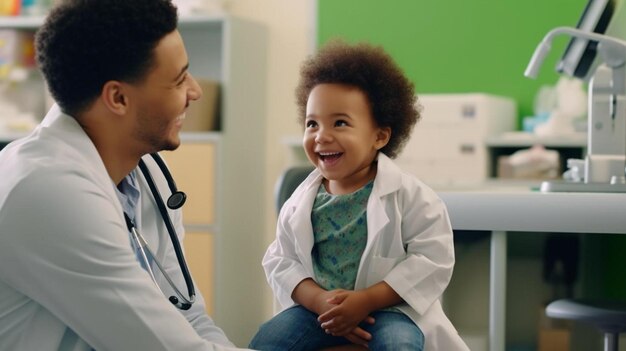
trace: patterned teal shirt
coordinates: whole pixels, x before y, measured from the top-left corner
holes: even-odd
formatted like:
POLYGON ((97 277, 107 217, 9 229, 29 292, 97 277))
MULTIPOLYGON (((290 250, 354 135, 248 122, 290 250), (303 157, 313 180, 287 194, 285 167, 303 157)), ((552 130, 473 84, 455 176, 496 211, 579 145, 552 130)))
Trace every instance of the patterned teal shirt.
POLYGON ((315 279, 319 286, 327 290, 338 289, 353 290, 361 257, 367 242, 367 224, 366 211, 368 199, 373 187, 373 180, 352 194, 338 195, 332 195, 327 192, 323 184, 319 188, 313 207, 311 217, 314 236, 314 245, 312 251, 312 257, 315 279))

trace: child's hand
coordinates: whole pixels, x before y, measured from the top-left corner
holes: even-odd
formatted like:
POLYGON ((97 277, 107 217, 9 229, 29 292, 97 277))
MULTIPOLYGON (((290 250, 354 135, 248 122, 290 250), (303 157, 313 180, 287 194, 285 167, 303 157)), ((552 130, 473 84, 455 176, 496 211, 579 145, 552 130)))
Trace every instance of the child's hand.
POLYGON ((333 300, 334 295, 336 294, 336 290, 331 291, 324 291, 319 293, 315 298, 315 305, 313 312, 319 315, 321 315, 325 313, 337 305, 328 302, 333 300))
POLYGON ((371 311, 370 307, 370 302, 367 295, 361 291, 339 291, 326 301, 335 306, 318 317, 318 321, 321 323, 321 327, 328 333, 335 336, 345 336, 352 332, 359 324, 366 319, 371 311))
MULTIPOLYGON (((356 327, 348 334, 343 336, 348 340, 354 344, 361 345, 367 347, 368 342, 372 339, 372 335, 360 327, 356 327)), ((375 321, 373 317, 369 316, 365 319, 365 323, 374 324, 375 321)))

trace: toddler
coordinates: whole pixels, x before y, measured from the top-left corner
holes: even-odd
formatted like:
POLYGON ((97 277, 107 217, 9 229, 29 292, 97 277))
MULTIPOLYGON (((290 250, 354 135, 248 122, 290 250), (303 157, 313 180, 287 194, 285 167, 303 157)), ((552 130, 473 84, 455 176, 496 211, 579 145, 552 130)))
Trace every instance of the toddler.
POLYGON ((353 45, 337 41, 325 46, 304 64, 296 94, 304 129, 303 146, 308 159, 316 168, 285 203, 279 214, 276 238, 265 254, 263 265, 269 282, 283 310, 262 326, 249 347, 260 350, 315 350, 334 346, 354 344, 366 346, 372 350, 468 350, 443 311, 439 300, 450 280, 454 264, 454 253, 452 232, 446 208, 435 192, 413 176, 402 172, 391 159, 397 156, 419 117, 413 85, 384 50, 364 43, 353 45))

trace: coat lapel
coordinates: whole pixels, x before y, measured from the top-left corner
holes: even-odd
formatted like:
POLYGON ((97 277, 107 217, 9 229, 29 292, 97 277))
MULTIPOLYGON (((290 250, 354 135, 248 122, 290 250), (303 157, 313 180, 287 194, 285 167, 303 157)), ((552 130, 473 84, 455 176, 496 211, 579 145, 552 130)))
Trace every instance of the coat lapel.
POLYGON ((317 192, 322 180, 322 176, 318 170, 314 170, 294 192, 293 197, 288 202, 291 207, 292 214, 288 221, 290 227, 295 235, 295 246, 296 252, 301 262, 307 270, 309 274, 313 275, 313 271, 311 253, 314 242, 314 237, 312 228, 311 217, 312 209, 317 192))
POLYGON ((364 258, 369 257, 377 238, 390 221, 386 211, 384 203, 386 196, 394 192, 398 191, 401 185, 401 174, 399 168, 385 155, 379 152, 377 168, 377 173, 371 195, 368 201, 367 210, 367 224, 368 234, 366 247, 363 253, 360 266, 364 264, 364 258))

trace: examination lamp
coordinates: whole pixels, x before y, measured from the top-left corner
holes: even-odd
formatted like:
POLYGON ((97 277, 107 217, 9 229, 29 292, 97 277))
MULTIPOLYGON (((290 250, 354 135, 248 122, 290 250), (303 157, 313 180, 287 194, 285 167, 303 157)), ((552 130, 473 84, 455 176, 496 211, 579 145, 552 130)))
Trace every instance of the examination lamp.
POLYGON ((597 42, 597 50, 600 54, 604 63, 612 70, 612 82, 609 93, 618 94, 625 94, 625 82, 624 78, 626 73, 625 67, 626 57, 626 41, 611 37, 570 27, 557 27, 547 33, 536 49, 524 73, 525 76, 533 79, 537 77, 539 70, 544 60, 551 48, 552 41, 556 36, 565 34, 577 38, 597 42))

